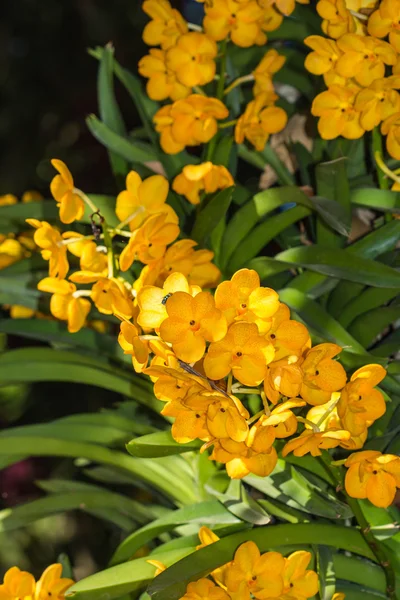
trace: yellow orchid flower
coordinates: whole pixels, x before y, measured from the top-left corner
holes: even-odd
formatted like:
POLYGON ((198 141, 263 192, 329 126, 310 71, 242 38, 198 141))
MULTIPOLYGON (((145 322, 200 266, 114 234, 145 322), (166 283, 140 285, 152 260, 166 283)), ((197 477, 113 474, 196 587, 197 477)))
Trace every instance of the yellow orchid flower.
POLYGON ((75 295, 76 287, 73 283, 55 278, 48 277, 41 280, 37 286, 38 290, 52 294, 50 302, 50 313, 58 319, 67 321, 68 325, 68 332, 74 333, 80 330, 84 325, 88 314, 91 308, 91 304, 88 299, 75 295))
POLYGON ((143 77, 148 78, 146 89, 147 94, 152 100, 160 101, 169 98, 174 101, 187 97, 192 91, 190 86, 185 85, 177 79, 176 73, 167 66, 166 61, 166 51, 154 48, 149 50, 149 54, 141 58, 138 65, 138 71, 143 77))
POLYGON ((263 150, 271 134, 277 133, 286 127, 287 120, 287 114, 282 108, 274 106, 274 103, 278 98, 276 94, 272 92, 262 92, 256 96, 256 98, 248 104, 243 115, 239 119, 235 128, 235 141, 240 144, 246 139, 255 146, 256 150, 261 151, 263 150))
POLYGON ((338 414, 345 429, 349 430, 353 435, 357 436, 363 433, 365 429, 386 412, 386 404, 382 393, 378 390, 374 389, 386 376, 386 371, 380 364, 370 364, 362 367, 353 374, 350 380, 341 391, 340 399, 337 406, 338 414))
POLYGON ((344 464, 348 469, 345 479, 345 488, 350 497, 361 499, 367 498, 373 504, 378 507, 387 508, 393 502, 396 492, 396 488, 400 488, 400 458, 394 455, 384 454, 378 451, 362 451, 350 455, 344 464))
POLYGON ((224 189, 234 185, 233 177, 225 167, 221 165, 215 165, 209 161, 198 165, 186 165, 178 176, 175 177, 172 186, 173 190, 187 198, 191 204, 196 205, 200 203, 200 193, 204 191, 207 194, 213 193, 219 189, 224 189))
POLYGON ((338 362, 332 359, 343 349, 336 344, 324 343, 316 346, 306 352, 305 357, 301 364, 303 375, 303 382, 300 393, 303 399, 308 403, 313 405, 324 404, 330 399, 331 393, 340 390, 345 386, 347 377, 344 368, 338 362))
POLYGON ((176 74, 178 81, 189 88, 200 85, 205 85, 214 79, 216 68, 215 58, 218 51, 216 42, 204 33, 194 32, 190 32, 179 37, 175 46, 169 49, 166 56, 166 65, 172 72, 176 74))
POLYGON ((36 585, 35 596, 34 595, 35 600, 63 600, 66 592, 75 582, 69 578, 62 578, 62 565, 58 563, 55 563, 46 568, 36 585))
POLYGON ((169 317, 161 323, 160 330, 161 338, 166 342, 171 343, 174 351, 178 358, 189 363, 196 362, 202 358, 206 349, 206 341, 216 342, 225 336, 227 329, 226 320, 221 311, 216 308, 213 296, 208 292, 201 292, 193 298, 189 293, 177 291, 167 301, 165 306, 169 317))
POLYGON ((257 326, 253 323, 238 322, 231 325, 225 337, 220 341, 216 341, 210 345, 204 361, 204 369, 208 377, 215 380, 223 378, 232 371, 233 376, 246 386, 257 386, 263 381, 265 374, 265 366, 272 361, 275 354, 273 346, 263 336, 259 335, 257 326))
POLYGON ((58 230, 51 226, 48 222, 35 219, 27 219, 26 222, 36 229, 34 236, 34 243, 40 248, 43 259, 49 261, 49 277, 57 277, 62 280, 67 275, 69 268, 69 264, 67 258, 67 249, 63 242, 62 237, 58 230))
POLYGON ((57 170, 59 174, 55 176, 51 182, 50 187, 51 193, 58 204, 57 205, 60 209, 60 219, 63 223, 68 224, 76 220, 80 220, 83 216, 84 212, 84 202, 80 196, 75 191, 74 181, 71 173, 63 161, 56 159, 52 159, 51 162, 52 166, 57 170))
POLYGON ((178 11, 172 7, 168 0, 145 0, 142 5, 142 9, 152 20, 145 27, 143 31, 143 39, 146 44, 152 46, 156 46, 160 45, 164 49, 174 46, 177 40, 180 36, 188 31, 187 23, 178 11))
POLYGON ((159 329, 160 325, 168 316, 166 308, 166 303, 171 295, 178 291, 185 292, 194 296, 202 290, 196 286, 190 286, 185 276, 180 273, 172 273, 165 281, 162 289, 154 286, 146 286, 142 287, 137 296, 137 300, 140 310, 137 321, 145 329, 159 329))
POLYGON ((192 94, 186 98, 175 102, 171 105, 164 106, 154 115, 153 120, 155 124, 156 131, 160 132, 160 143, 163 150, 168 154, 175 154, 181 151, 187 146, 195 146, 209 141, 217 132, 218 127, 217 120, 228 117, 229 112, 225 105, 218 99, 206 97, 198 94, 192 94))
POLYGON ((148 217, 161 213, 166 214, 166 222, 171 223, 178 224, 178 218, 174 210, 166 202, 169 190, 169 184, 166 178, 161 175, 154 175, 143 180, 136 171, 130 171, 126 178, 126 190, 124 190, 117 196, 116 207, 116 216, 123 222, 129 225, 130 230, 134 231, 140 227, 148 217))

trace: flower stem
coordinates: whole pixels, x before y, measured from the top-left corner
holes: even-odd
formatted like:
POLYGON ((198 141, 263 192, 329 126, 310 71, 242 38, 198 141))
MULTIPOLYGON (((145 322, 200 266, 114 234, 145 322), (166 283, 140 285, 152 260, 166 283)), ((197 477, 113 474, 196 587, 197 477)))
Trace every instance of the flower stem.
POLYGON ((372 132, 372 138, 373 152, 377 166, 377 173, 379 185, 380 189, 389 189, 389 183, 387 178, 377 158, 377 154, 379 154, 379 157, 382 157, 383 153, 382 137, 378 127, 375 127, 372 132))
POLYGON ((103 219, 102 226, 103 234, 104 238, 104 242, 107 249, 108 273, 108 278, 112 278, 115 276, 116 268, 115 258, 112 246, 112 240, 106 223, 103 219))
POLYGON ((232 90, 243 83, 249 82, 250 81, 254 81, 254 76, 253 74, 249 74, 238 78, 229 85, 224 91, 224 95, 225 95, 229 94, 232 90))
POLYGON ((237 121, 237 119, 233 119, 235 120, 228 121, 224 123, 219 124, 219 129, 223 129, 236 125, 237 121))
POLYGON ((221 52, 220 73, 220 77, 217 83, 217 99, 222 100, 224 93, 225 78, 226 72, 227 50, 227 44, 228 40, 226 39, 221 42, 221 52))
POLYGON ((99 209, 97 207, 87 195, 81 190, 77 188, 73 188, 73 193, 77 194, 89 207, 92 211, 93 212, 98 212, 99 209))
POLYGON ((382 543, 375 538, 370 526, 363 513, 360 505, 357 499, 350 497, 345 490, 344 481, 344 469, 333 465, 329 460, 330 456, 327 451, 320 456, 320 462, 332 481, 333 485, 337 485, 337 490, 342 492, 360 528, 360 532, 366 542, 383 570, 386 578, 386 591, 387 595, 390 600, 395 600, 395 588, 396 584, 395 577, 395 573, 385 548, 382 543))

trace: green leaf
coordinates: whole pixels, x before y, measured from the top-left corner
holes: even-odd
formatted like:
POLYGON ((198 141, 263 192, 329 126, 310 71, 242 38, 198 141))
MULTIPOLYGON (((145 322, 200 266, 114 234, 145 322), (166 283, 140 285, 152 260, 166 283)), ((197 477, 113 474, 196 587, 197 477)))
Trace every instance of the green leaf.
POLYGON ((0 332, 43 341, 61 343, 71 347, 73 349, 90 351, 97 356, 101 355, 106 356, 131 365, 131 359, 124 354, 115 337, 104 333, 100 333, 94 330, 83 328, 79 332, 72 334, 68 332, 66 324, 62 322, 39 319, 31 318, 33 319, 4 319, 0 320, 0 332))
POLYGON ((160 490, 169 497, 182 504, 189 504, 195 501, 195 494, 192 488, 192 483, 183 471, 184 462, 180 463, 180 469, 181 477, 171 477, 172 463, 165 459, 178 457, 168 457, 150 460, 129 457, 126 453, 112 450, 93 444, 47 437, 14 435, 0 436, 0 455, 9 456, 13 454, 20 456, 61 456, 77 458, 82 457, 92 461, 122 469, 137 478, 160 490))
POLYGON ((318 245, 302 246, 284 251, 276 255, 277 260, 290 263, 290 265, 298 267, 304 267, 317 272, 331 277, 344 279, 376 287, 395 287, 400 288, 400 273, 392 268, 377 262, 354 255, 350 255, 348 251, 337 248, 333 249, 326 248, 318 245))
MULTIPOLYGON (((113 82, 114 72, 113 74, 114 48, 110 42, 104 49, 101 57, 98 75, 98 95, 99 111, 102 122, 113 132, 123 137, 126 136, 126 130, 121 113, 115 98, 113 82)), ((109 156, 111 165, 114 175, 120 179, 126 176, 129 169, 127 162, 121 156, 110 151, 109 156)))
POLYGON ((150 557, 158 560, 167 566, 171 565, 189 554, 193 551, 193 547, 188 548, 186 547, 159 553, 134 560, 103 570, 81 580, 68 589, 68 597, 72 597, 76 600, 100 600, 105 598, 112 600, 128 593, 132 593, 144 588, 154 577, 155 567, 147 563, 150 557))
POLYGON ((327 490, 323 490, 309 481, 296 467, 282 460, 278 460, 278 463, 274 471, 269 477, 263 478, 251 475, 245 477, 244 481, 267 495, 265 496, 282 501, 289 506, 307 513, 331 519, 343 519, 351 517, 352 513, 347 505, 337 500, 335 496, 327 490))
MULTIPOLYGON (((349 235, 351 222, 351 211, 349 185, 346 169, 346 159, 339 159, 319 164, 316 168, 316 182, 318 195, 324 199, 328 199, 331 201, 328 206, 328 215, 334 206, 346 223, 346 227, 343 232, 338 232, 347 237, 349 235)), ((328 227, 319 218, 317 221, 317 240, 318 244, 331 248, 343 246, 346 241, 335 234, 332 230, 332 223, 328 223, 328 227)))
POLYGON ((388 597, 386 593, 382 594, 377 593, 372 589, 366 588, 364 585, 358 586, 350 584, 346 584, 342 582, 339 582, 337 587, 337 591, 345 594, 345 597, 351 600, 387 600, 388 597))
POLYGON ((230 187, 220 191, 212 197, 205 207, 201 209, 197 216, 191 235, 192 238, 200 244, 204 245, 205 241, 222 219, 224 219, 230 205, 234 188, 230 187))
POLYGON ((132 141, 114 132, 102 122, 94 115, 91 115, 86 119, 86 123, 93 136, 110 151, 123 158, 130 163, 145 161, 158 161, 158 155, 149 144, 136 140, 132 141))
POLYGON ((350 199, 352 204, 369 208, 380 211, 387 211, 393 213, 400 213, 400 193, 388 190, 384 190, 373 188, 361 188, 352 190, 350 199))
POLYGON ((221 503, 225 506, 228 511, 237 517, 242 521, 256 525, 265 525, 271 522, 271 517, 268 513, 247 491, 240 480, 229 480, 225 490, 218 489, 221 482, 218 477, 211 478, 207 485, 207 491, 214 496, 219 499, 221 503), (217 483, 217 487, 213 487, 213 483, 217 483))
POLYGON ((347 303, 339 317, 338 320, 345 328, 357 317, 375 308, 381 307, 398 295, 398 288, 368 288, 355 298, 347 303))
POLYGON ((120 393, 141 403, 158 412, 162 406, 161 402, 155 399, 148 386, 139 376, 110 366, 105 362, 95 360, 77 353, 57 351, 47 348, 23 348, 5 352, 0 355, 0 380, 4 383, 47 381, 60 381, 82 383, 99 387, 120 393), (23 363, 24 368, 20 369, 23 363))
POLYGON ((400 318, 400 306, 388 307, 380 307, 369 311, 361 315, 354 320, 349 328, 349 333, 362 344, 365 348, 369 347, 380 333, 400 318))
POLYGON ((249 260, 255 256, 274 238, 292 224, 302 219, 310 214, 310 210, 302 206, 296 206, 271 217, 253 229, 243 240, 240 244, 236 244, 236 248, 227 266, 229 273, 232 273, 247 264, 249 260))
POLYGON ((317 567, 319 579, 320 595, 320 600, 331 600, 335 592, 336 584, 336 580, 333 559, 333 553, 330 547, 321 545, 322 546, 318 546, 317 557, 317 567))
POLYGON ((369 588, 385 593, 386 589, 386 579, 383 571, 379 566, 355 556, 346 556, 340 553, 335 553, 333 556, 333 564, 337 579, 345 580, 370 587, 369 588))
POLYGON ((154 521, 130 535, 120 544, 110 560, 110 565, 114 565, 130 559, 138 549, 165 532, 174 530, 179 525, 190 523, 198 523, 202 525, 206 524, 212 526, 219 524, 239 523, 241 521, 234 516, 218 501, 213 500, 196 504, 176 510, 154 521))
POLYGON ((285 303, 300 316, 303 321, 325 339, 344 347, 348 346, 350 351, 365 355, 365 350, 362 345, 345 330, 323 307, 300 292, 289 288, 279 291, 281 301, 285 303))
POLYGON ((175 441, 172 436, 170 431, 163 431, 143 436, 132 440, 126 446, 128 452, 133 456, 149 458, 185 453, 185 452, 198 450, 201 446, 201 442, 197 440, 185 444, 181 444, 175 441))
POLYGON ((52 221, 58 217, 59 210, 54 200, 43 200, 26 203, 18 203, 13 205, 3 206, 0 207, 0 221, 9 222, 20 225, 24 224, 27 229, 31 228, 24 222, 28 218, 34 218, 40 220, 52 221))
POLYGON ((155 578, 148 591, 154 600, 170 600, 184 596, 187 582, 197 580, 219 566, 231 561, 235 551, 240 544, 250 540, 255 541, 261 553, 283 545, 298 545, 302 548, 308 544, 323 544, 349 551, 369 558, 374 561, 376 560, 373 554, 359 532, 352 528, 313 523, 311 524, 290 524, 262 527, 228 536, 215 543, 192 554, 181 560, 155 578))

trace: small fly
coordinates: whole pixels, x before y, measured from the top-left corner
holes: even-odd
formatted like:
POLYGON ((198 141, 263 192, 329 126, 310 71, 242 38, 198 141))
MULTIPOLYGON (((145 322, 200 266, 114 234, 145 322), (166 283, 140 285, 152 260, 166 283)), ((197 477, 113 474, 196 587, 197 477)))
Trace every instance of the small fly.
POLYGON ((165 305, 167 301, 172 295, 172 293, 169 293, 165 296, 164 296, 161 302, 164 306, 165 305))

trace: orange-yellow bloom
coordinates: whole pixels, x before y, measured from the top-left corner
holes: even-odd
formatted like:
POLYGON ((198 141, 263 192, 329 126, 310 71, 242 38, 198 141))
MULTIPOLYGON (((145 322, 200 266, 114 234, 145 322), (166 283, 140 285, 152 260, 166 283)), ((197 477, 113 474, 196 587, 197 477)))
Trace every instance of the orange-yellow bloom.
POLYGON ((319 0, 316 7, 318 13, 323 20, 322 25, 323 32, 330 37, 336 39, 347 33, 352 33, 356 31, 356 24, 354 19, 349 10, 347 9, 345 0, 319 0))
POLYGON ((37 286, 40 291, 51 293, 52 295, 50 302, 50 311, 52 315, 61 320, 67 321, 68 325, 68 332, 73 333, 78 331, 84 326, 86 319, 91 307, 91 302, 87 299, 76 295, 76 286, 68 281, 50 277, 41 280, 37 286))
POLYGON ((56 600, 63 600, 65 593, 75 582, 71 579, 61 577, 62 573, 62 565, 58 563, 49 566, 44 571, 36 585, 35 596, 35 600, 49 600, 49 598, 56 600))
POLYGON ((341 135, 346 138, 351 139, 355 139, 361 137, 365 131, 360 124, 360 114, 355 108, 354 104, 359 87, 351 85, 344 87, 337 85, 332 85, 329 89, 316 96, 313 101, 311 111, 314 116, 320 117, 318 123, 318 131, 323 139, 333 139, 341 135))
POLYGON ((285 565, 283 573, 284 585, 284 596, 285 600, 303 600, 312 597, 318 593, 318 576, 316 572, 312 570, 306 570, 309 564, 312 556, 310 552, 304 551, 297 551, 285 558, 285 565))
POLYGON ((274 106, 274 102, 277 100, 277 96, 272 92, 262 92, 252 101, 247 106, 244 113, 239 119, 235 128, 235 142, 242 143, 246 139, 255 146, 256 150, 261 151, 263 150, 271 134, 277 133, 285 127, 287 122, 287 114, 282 108, 274 106))
POLYGON ((396 112, 396 113, 390 116, 385 119, 381 126, 381 130, 382 134, 387 136, 386 141, 386 147, 389 154, 395 159, 400 160, 400 112, 396 112))
POLYGON ((165 305, 169 297, 174 293, 179 291, 188 293, 194 296, 202 290, 196 286, 193 289, 189 284, 185 276, 180 273, 172 273, 165 281, 162 289, 155 286, 145 286, 141 288, 138 294, 137 299, 140 310, 137 320, 140 326, 146 329, 158 329, 163 321, 168 317, 168 314, 165 305))
POLYGON ((353 77, 361 85, 365 87, 369 86, 374 80, 384 77, 385 73, 385 65, 395 65, 397 61, 397 56, 395 50, 386 42, 368 36, 364 36, 350 33, 342 36, 337 42, 337 46, 344 53, 339 58, 335 66, 335 70, 340 76, 348 78, 353 77))
POLYGON ((316 75, 320 75, 325 74, 333 70, 338 60, 342 54, 336 42, 318 35, 312 35, 305 38, 304 43, 314 51, 307 55, 305 62, 305 66, 307 70, 316 75))
POLYGON ((138 65, 138 71, 144 77, 148 78, 146 89, 148 96, 152 99, 158 101, 170 98, 174 101, 180 99, 187 97, 191 92, 191 87, 184 84, 177 79, 176 73, 167 66, 166 61, 166 52, 162 50, 154 48, 149 51, 149 54, 141 58, 138 65))
POLYGON ((227 592, 210 580, 205 578, 199 580, 188 584, 185 594, 179 600, 230 600, 230 597, 227 592))
POLYGON ((73 178, 67 166, 60 159, 52 159, 51 163, 55 169, 60 173, 55 176, 51 182, 50 187, 51 192, 60 210, 60 220, 64 223, 69 224, 76 220, 80 220, 83 216, 84 212, 84 203, 81 197, 75 192, 75 188, 73 178))
POLYGON ((236 593, 240 591, 245 594, 244 597, 248 597, 249 593, 257 599, 272 598, 278 598, 282 593, 284 588, 283 577, 283 572, 285 565, 284 557, 279 552, 268 552, 261 555, 256 543, 249 541, 240 545, 235 554, 233 561, 226 571, 225 578, 225 584, 229 592, 236 593))
POLYGON ((282 68, 286 60, 285 56, 279 54, 275 49, 270 49, 265 55, 253 72, 255 83, 253 90, 254 97, 255 96, 262 92, 274 92, 274 87, 272 81, 272 76, 282 68))
POLYGON ((197 32, 191 32, 181 36, 177 41, 176 45, 168 50, 166 57, 166 62, 168 69, 175 73, 179 82, 188 87, 193 87, 199 85, 204 85, 212 81, 215 75, 216 68, 215 59, 218 50, 216 42, 211 38, 205 34, 197 32))
POLYGON ((96 282, 91 291, 91 298, 95 304, 97 309, 103 314, 112 314, 127 319, 131 319, 134 313, 133 299, 131 293, 126 286, 124 280, 115 278, 110 278, 104 277, 97 273, 82 271, 77 271, 70 276, 70 280, 74 282, 83 284, 96 282))
POLYGON ((282 359, 271 363, 267 368, 267 372, 264 381, 264 390, 268 399, 276 405, 282 395, 289 398, 296 398, 300 393, 301 387, 303 379, 303 375, 301 367, 293 357, 286 357, 282 359))
POLYGON ((350 455, 344 464, 348 469, 345 479, 345 488, 350 497, 361 499, 368 498, 372 504, 379 507, 386 508, 393 502, 396 492, 396 488, 400 487, 400 458, 394 455, 386 454, 376 451, 362 451, 350 455))
POLYGON ((25 255, 24 250, 20 242, 10 237, 2 236, 0 233, 0 269, 3 269, 22 259, 25 255))
POLYGON ((330 399, 331 393, 342 389, 346 383, 346 373, 342 365, 332 358, 343 350, 337 344, 325 343, 316 346, 306 352, 304 360, 301 365, 303 373, 303 382, 301 390, 301 396, 310 404, 315 405, 324 404, 330 399))
POLYGON ((143 11, 153 19, 145 27, 143 31, 143 39, 145 43, 151 46, 161 45, 162 49, 167 49, 175 45, 177 39, 188 31, 187 23, 182 16, 177 10, 172 8, 168 0, 144 0, 142 7, 143 11))
POLYGON ((174 351, 178 358, 189 363, 198 361, 203 357, 206 347, 206 341, 216 342, 225 336, 227 329, 226 320, 221 311, 216 308, 213 296, 208 292, 201 292, 194 297, 184 292, 175 292, 167 301, 165 306, 169 317, 161 323, 160 334, 163 340, 171 344, 174 351))
POLYGON ((253 451, 251 447, 248 446, 246 442, 236 442, 228 437, 213 441, 214 447, 210 459, 223 463, 226 467, 227 473, 231 479, 240 479, 251 473, 263 477, 270 475, 274 469, 276 465, 278 457, 275 448, 272 446, 261 453, 253 451))
POLYGON ((305 406, 305 402, 299 399, 293 399, 282 403, 275 407, 271 412, 270 416, 262 416, 260 419, 264 425, 273 426, 275 437, 278 438, 286 438, 296 433, 298 426, 297 418, 291 409, 305 406))
POLYGON ((261 334, 269 329, 271 323, 271 319, 278 311, 280 304, 278 294, 270 288, 260 287, 260 278, 256 271, 247 269, 241 269, 234 274, 230 281, 225 281, 218 285, 215 294, 215 298, 216 306, 223 311, 229 324, 235 321, 239 321, 256 322, 261 334))
POLYGON ((203 26, 207 34, 216 41, 220 41, 225 39, 229 36, 233 43, 241 47, 249 47, 255 45, 263 45, 266 41, 266 37, 262 30, 262 24, 263 10, 255 0, 249 0, 245 2, 238 0, 219 0, 210 6, 205 6, 206 14, 203 22, 203 26))
POLYGON ((152 560, 146 560, 147 563, 150 564, 156 568, 156 570, 154 574, 154 577, 158 576, 160 574, 164 571, 165 571, 167 567, 161 562, 160 561, 151 559, 152 560))
POLYGON ((207 194, 213 193, 217 190, 226 188, 234 185, 234 180, 225 166, 215 165, 209 161, 198 165, 186 165, 178 176, 174 180, 172 186, 173 190, 180 194, 185 196, 191 203, 195 205, 200 203, 200 193, 204 191, 207 194))
POLYGON ((396 51, 398 53, 400 53, 400 30, 399 26, 400 0, 382 0, 377 10, 369 17, 368 24, 368 33, 372 36, 380 38, 386 37, 388 34, 390 43, 396 51))
POLYGON ((124 190, 118 195, 116 203, 116 214, 119 219, 127 223, 131 231, 133 231, 140 227, 149 216, 162 213, 167 216, 167 222, 178 224, 178 218, 174 210, 166 202, 169 189, 169 185, 167 179, 160 175, 153 175, 144 180, 134 171, 130 171, 126 178, 126 190, 124 190))
POLYGON ((263 381, 265 374, 265 366, 273 360, 275 353, 273 347, 263 336, 259 335, 257 326, 253 323, 238 322, 231 325, 225 337, 220 341, 212 343, 204 360, 204 369, 208 377, 215 380, 222 379, 232 371, 235 378, 245 385, 252 386, 258 385, 263 381))
POLYGON ((162 149, 168 154, 174 154, 180 152, 186 146, 193 146, 208 142, 217 132, 217 119, 224 119, 230 114, 225 105, 219 99, 206 97, 198 94, 193 94, 185 99, 179 100, 173 104, 164 106, 157 112, 153 118, 157 131, 161 133, 160 142, 162 149))
POLYGON ((84 271, 90 271, 106 276, 108 269, 108 264, 107 257, 102 247, 97 245, 94 241, 85 239, 84 235, 72 231, 62 233, 62 238, 69 240, 75 240, 75 241, 68 243, 66 247, 75 256, 80 258, 80 269, 84 271))
POLYGON ((123 272, 129 269, 136 258, 146 264, 161 258, 165 254, 167 245, 173 242, 179 234, 179 227, 177 224, 168 222, 166 213, 159 213, 151 216, 146 220, 140 228, 133 232, 132 236, 120 256, 120 267, 123 272))
POLYGON ((18 567, 14 566, 7 570, 4 576, 3 582, 0 586, 0 598, 3 600, 12 600, 23 599, 27 597, 33 598, 35 590, 35 579, 29 572, 21 571, 18 567))
POLYGON ((6 194, 0 196, 0 206, 4 206, 17 204, 18 202, 18 198, 13 194, 6 194))
POLYGON ((315 457, 322 454, 321 449, 327 449, 337 447, 343 440, 347 440, 351 437, 350 432, 343 430, 330 430, 323 432, 313 432, 312 430, 306 429, 299 437, 291 439, 284 447, 282 450, 282 456, 285 457, 291 452, 293 452, 294 456, 301 457, 308 453, 315 457))
POLYGON ((285 304, 281 303, 276 313, 272 318, 272 322, 267 332, 267 337, 275 349, 275 361, 289 356, 293 364, 296 357, 300 357, 302 353, 307 347, 311 345, 308 330, 304 325, 294 320, 290 320, 290 310, 285 304))
POLYGON ((125 354, 131 355, 133 366, 136 372, 140 372, 147 366, 149 355, 148 343, 140 338, 140 331, 134 324, 128 321, 123 321, 120 326, 120 332, 118 337, 118 341, 125 354))
MULTIPOLYGON (((296 1, 302 4, 308 4, 310 0, 273 0, 273 2, 281 13, 286 16, 290 16, 295 9, 296 1)), ((260 4, 265 5, 267 1, 261 0, 260 4)), ((272 4, 271 0, 268 2, 272 4)))
POLYGON ((176 242, 167 249, 165 255, 160 259, 143 268, 141 273, 134 285, 135 290, 139 291, 143 285, 154 285, 161 287, 166 279, 171 273, 178 272, 186 276, 190 284, 199 286, 203 288, 212 288, 216 286, 220 279, 221 273, 219 269, 211 262, 214 256, 213 252, 205 249, 199 250, 194 250, 195 242, 189 239, 184 239, 176 242))
POLYGON ((342 389, 340 399, 338 405, 338 414, 343 424, 344 428, 350 431, 354 435, 359 435, 370 425, 384 414, 386 410, 386 404, 382 392, 373 388, 383 380, 386 375, 386 371, 380 364, 371 364, 362 367, 355 372, 352 376, 349 383, 342 389))
POLYGON ((49 261, 49 276, 64 279, 69 270, 69 266, 67 258, 67 250, 66 246, 62 244, 62 239, 61 234, 46 221, 39 221, 35 219, 27 219, 26 222, 36 229, 34 236, 34 240, 36 244, 40 248, 43 259, 49 261))
POLYGON ((369 131, 380 124, 381 121, 400 111, 400 94, 396 90, 400 88, 400 76, 393 76, 387 78, 377 79, 367 88, 360 91, 356 98, 355 109, 360 112, 360 124, 365 130, 369 131))
POLYGON ((246 440, 249 431, 246 418, 249 418, 249 414, 237 398, 233 399, 214 394, 216 400, 209 405, 207 410, 206 425, 208 430, 212 437, 220 439, 223 438, 229 438, 238 442, 242 442, 246 440))

